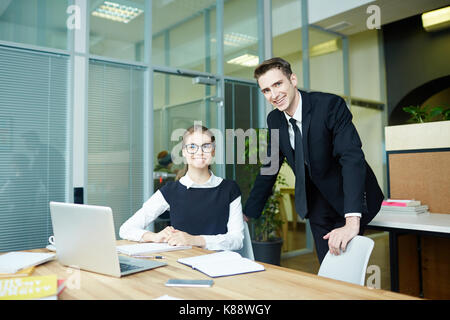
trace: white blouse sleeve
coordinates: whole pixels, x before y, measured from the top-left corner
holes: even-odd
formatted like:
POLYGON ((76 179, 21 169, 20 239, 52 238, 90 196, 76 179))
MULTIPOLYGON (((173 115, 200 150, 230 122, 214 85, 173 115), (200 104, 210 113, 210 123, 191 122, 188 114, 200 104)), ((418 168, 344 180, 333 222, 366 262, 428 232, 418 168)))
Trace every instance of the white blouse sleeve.
POLYGON ((160 191, 158 190, 144 203, 142 207, 121 226, 119 232, 119 236, 123 239, 134 241, 140 241, 144 233, 149 230, 144 229, 160 215, 170 208, 169 204, 167 202, 160 191))
POLYGON ((237 250, 241 249, 243 245, 244 231, 243 217, 241 200, 241 196, 240 196, 230 203, 230 207, 229 218, 227 225, 227 234, 211 235, 201 235, 205 240, 206 244, 205 248, 209 250, 237 250))

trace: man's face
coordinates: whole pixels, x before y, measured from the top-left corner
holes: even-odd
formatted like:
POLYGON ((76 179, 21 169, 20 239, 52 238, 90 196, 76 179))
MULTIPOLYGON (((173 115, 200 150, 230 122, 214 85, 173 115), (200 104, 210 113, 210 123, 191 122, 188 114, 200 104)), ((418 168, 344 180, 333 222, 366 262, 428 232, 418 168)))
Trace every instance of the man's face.
POLYGON ((297 84, 297 79, 295 75, 296 74, 292 74, 289 80, 282 71, 276 68, 273 68, 258 78, 258 83, 262 92, 267 101, 280 111, 293 110, 295 109, 294 102, 296 96, 297 90, 296 88, 297 84))

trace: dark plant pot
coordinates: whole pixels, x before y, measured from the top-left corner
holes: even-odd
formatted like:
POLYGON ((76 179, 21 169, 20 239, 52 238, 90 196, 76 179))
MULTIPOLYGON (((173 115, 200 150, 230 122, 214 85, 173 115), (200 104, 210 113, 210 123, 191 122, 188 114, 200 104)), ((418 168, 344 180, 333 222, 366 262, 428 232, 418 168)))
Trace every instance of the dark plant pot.
POLYGON ((281 250, 283 242, 282 238, 278 238, 273 241, 267 242, 261 242, 252 240, 252 244, 254 256, 255 260, 258 261, 276 265, 280 265, 281 254, 281 250))

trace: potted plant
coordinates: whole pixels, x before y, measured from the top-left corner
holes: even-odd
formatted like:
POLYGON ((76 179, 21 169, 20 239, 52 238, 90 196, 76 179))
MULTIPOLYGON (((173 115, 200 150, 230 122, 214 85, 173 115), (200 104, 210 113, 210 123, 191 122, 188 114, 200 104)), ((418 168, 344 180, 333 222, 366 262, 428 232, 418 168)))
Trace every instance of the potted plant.
POLYGON ((450 108, 446 107, 434 107, 432 108, 428 106, 411 106, 405 107, 402 110, 410 114, 410 118, 407 123, 419 123, 430 122, 435 121, 450 120, 450 108))
POLYGON ((279 190, 276 190, 276 185, 286 185, 284 177, 280 174, 279 174, 271 196, 268 199, 260 217, 253 220, 254 236, 252 243, 254 254, 256 260, 273 264, 280 265, 281 253, 283 243, 283 239, 281 237, 281 229, 283 222, 280 216, 279 206, 279 202, 282 201, 282 196, 279 190))
MULTIPOLYGON (((278 186, 287 186, 286 180, 282 174, 278 174, 276 182, 273 189, 272 195, 269 197, 259 218, 250 220, 250 226, 252 237, 252 244, 255 260, 272 264, 280 265, 281 253, 283 241, 281 237, 281 229, 283 222, 280 215, 279 206, 279 202, 282 198, 281 192, 275 188, 278 186)), ((262 165, 260 161, 256 164, 248 164, 246 161, 245 168, 248 174, 248 179, 249 191, 252 188, 256 177, 262 165)), ((258 147, 252 147, 251 138, 248 138, 245 144, 245 154, 246 160, 250 158, 251 155, 258 152, 258 147)))

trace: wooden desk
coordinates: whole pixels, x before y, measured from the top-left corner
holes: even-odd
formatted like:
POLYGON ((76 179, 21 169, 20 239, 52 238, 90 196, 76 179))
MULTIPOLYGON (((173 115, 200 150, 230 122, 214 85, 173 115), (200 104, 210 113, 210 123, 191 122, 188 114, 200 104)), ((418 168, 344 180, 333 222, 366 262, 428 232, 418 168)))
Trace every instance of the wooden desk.
POLYGON ((397 292, 405 292, 427 298, 437 299, 442 297, 447 299, 450 295, 448 281, 449 277, 448 264, 449 259, 447 254, 450 235, 450 214, 439 214, 432 213, 428 214, 413 215, 395 214, 379 214, 368 224, 367 228, 385 231, 389 232, 390 269, 391 275, 391 290, 397 292), (399 237, 414 237, 417 239, 404 239, 403 243, 402 252, 407 257, 399 260, 399 237), (436 242, 437 238, 443 241, 436 242), (399 281, 401 275, 404 279, 399 281), (424 294, 425 290, 429 294, 424 294))
MULTIPOLYGON (((59 299, 154 299, 163 295, 192 300, 247 300, 251 299, 266 300, 328 299, 403 299, 417 299, 413 297, 388 291, 373 289, 326 278, 311 274, 264 263, 266 270, 261 272, 218 278, 214 278, 214 285, 210 288, 186 288, 166 287, 165 282, 170 278, 203 279, 209 279, 209 277, 175 261, 179 258, 209 253, 209 251, 197 248, 188 250, 168 252, 163 253, 167 266, 119 278, 107 276, 85 271, 80 271, 80 289, 72 289, 66 288, 62 293, 59 299)), ((33 275, 40 275, 57 274, 58 278, 67 279, 74 274, 70 268, 62 266, 58 261, 51 261, 36 268, 33 275)), ((32 251, 47 252, 46 248, 32 251)), ((118 244, 126 244, 126 241, 119 241, 118 244)))

